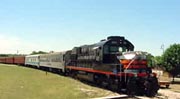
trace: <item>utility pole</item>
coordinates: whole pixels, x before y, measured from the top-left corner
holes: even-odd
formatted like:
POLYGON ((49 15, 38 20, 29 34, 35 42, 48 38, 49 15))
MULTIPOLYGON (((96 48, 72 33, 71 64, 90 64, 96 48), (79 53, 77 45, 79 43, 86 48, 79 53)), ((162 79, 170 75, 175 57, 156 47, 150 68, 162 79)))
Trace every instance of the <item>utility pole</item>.
POLYGON ((164 44, 162 44, 160 49, 162 49, 163 50, 163 54, 164 54, 164 44))
POLYGON ((19 51, 18 49, 17 52, 17 56, 19 52, 19 51))
POLYGON ((162 44, 160 50, 161 48, 163 52, 161 56, 162 56, 163 63, 160 65, 164 65, 165 60, 163 54, 164 56, 164 44, 162 44))

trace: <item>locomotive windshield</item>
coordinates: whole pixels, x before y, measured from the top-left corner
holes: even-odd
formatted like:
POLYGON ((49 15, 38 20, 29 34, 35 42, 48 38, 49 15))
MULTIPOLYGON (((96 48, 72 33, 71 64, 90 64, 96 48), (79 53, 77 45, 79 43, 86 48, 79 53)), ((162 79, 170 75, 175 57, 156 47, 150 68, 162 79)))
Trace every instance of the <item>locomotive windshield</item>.
POLYGON ((122 47, 114 46, 110 46, 110 52, 122 52, 123 50, 123 48, 122 47))
POLYGON ((110 37, 112 38, 108 38, 108 40, 103 46, 103 63, 112 64, 112 63, 114 64, 118 63, 117 64, 119 63, 119 59, 117 57, 121 55, 122 55, 123 52, 131 51, 135 48, 134 47, 129 41, 124 39, 125 38, 115 37, 110 37))
POLYGON ((128 50, 124 47, 118 46, 110 46, 106 45, 105 47, 104 45, 104 54, 112 54, 115 53, 113 54, 121 53, 126 51, 128 50))
POLYGON ((116 45, 106 45, 104 46, 103 57, 103 62, 106 63, 118 63, 119 61, 117 57, 123 53, 121 52, 125 52, 129 50, 124 46, 116 45))

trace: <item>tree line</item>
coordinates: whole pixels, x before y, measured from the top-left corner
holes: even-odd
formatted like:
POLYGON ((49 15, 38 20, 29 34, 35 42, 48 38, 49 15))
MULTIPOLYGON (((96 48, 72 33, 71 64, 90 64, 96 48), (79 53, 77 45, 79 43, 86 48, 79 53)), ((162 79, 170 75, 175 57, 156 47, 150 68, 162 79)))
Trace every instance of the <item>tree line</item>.
POLYGON ((173 81, 174 81, 174 77, 180 74, 180 44, 173 44, 168 47, 170 48, 165 49, 164 53, 160 56, 154 56, 150 54, 147 56, 149 57, 148 60, 149 61, 148 64, 150 67, 158 67, 162 68, 166 71, 170 73, 173 77, 173 81))
MULTIPOLYGON (((6 57, 19 56, 25 56, 27 54, 0 54, 0 57, 6 57)), ((47 54, 49 52, 41 51, 33 51, 29 54, 31 55, 40 54, 47 54)), ((51 52, 53 52, 52 50, 51 52)))

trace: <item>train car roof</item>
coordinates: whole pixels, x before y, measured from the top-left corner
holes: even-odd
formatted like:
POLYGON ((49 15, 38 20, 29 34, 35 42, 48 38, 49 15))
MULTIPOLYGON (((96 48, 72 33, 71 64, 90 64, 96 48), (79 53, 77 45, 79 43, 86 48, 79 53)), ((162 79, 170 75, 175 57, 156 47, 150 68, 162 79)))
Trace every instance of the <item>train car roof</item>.
POLYGON ((64 52, 57 52, 44 54, 39 55, 39 56, 43 56, 52 55, 65 54, 65 50, 64 52))
POLYGON ((108 42, 112 40, 118 40, 122 41, 122 40, 126 42, 127 46, 132 50, 134 49, 134 45, 129 41, 122 36, 110 36, 106 39, 104 39, 97 43, 87 45, 83 45, 78 47, 75 47, 72 49, 76 48, 74 49, 79 48, 86 48, 93 47, 91 48, 96 49, 102 46, 108 42))
POLYGON ((24 57, 36 57, 40 56, 40 54, 36 54, 34 55, 28 55, 24 57))

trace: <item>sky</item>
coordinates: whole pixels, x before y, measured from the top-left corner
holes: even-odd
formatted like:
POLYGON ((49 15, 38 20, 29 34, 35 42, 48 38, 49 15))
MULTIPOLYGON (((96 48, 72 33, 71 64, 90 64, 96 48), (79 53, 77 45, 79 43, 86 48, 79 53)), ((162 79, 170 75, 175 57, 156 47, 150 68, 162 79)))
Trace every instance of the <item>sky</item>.
POLYGON ((0 54, 17 54, 28 54, 34 51, 63 51, 69 50, 76 46, 95 43, 110 36, 123 36, 135 45, 135 50, 140 51, 145 51, 150 53, 155 56, 160 55, 163 53, 161 46, 164 45, 164 49, 168 48, 172 44, 176 43, 180 43, 180 0, 1 0, 0 3, 0 54))

